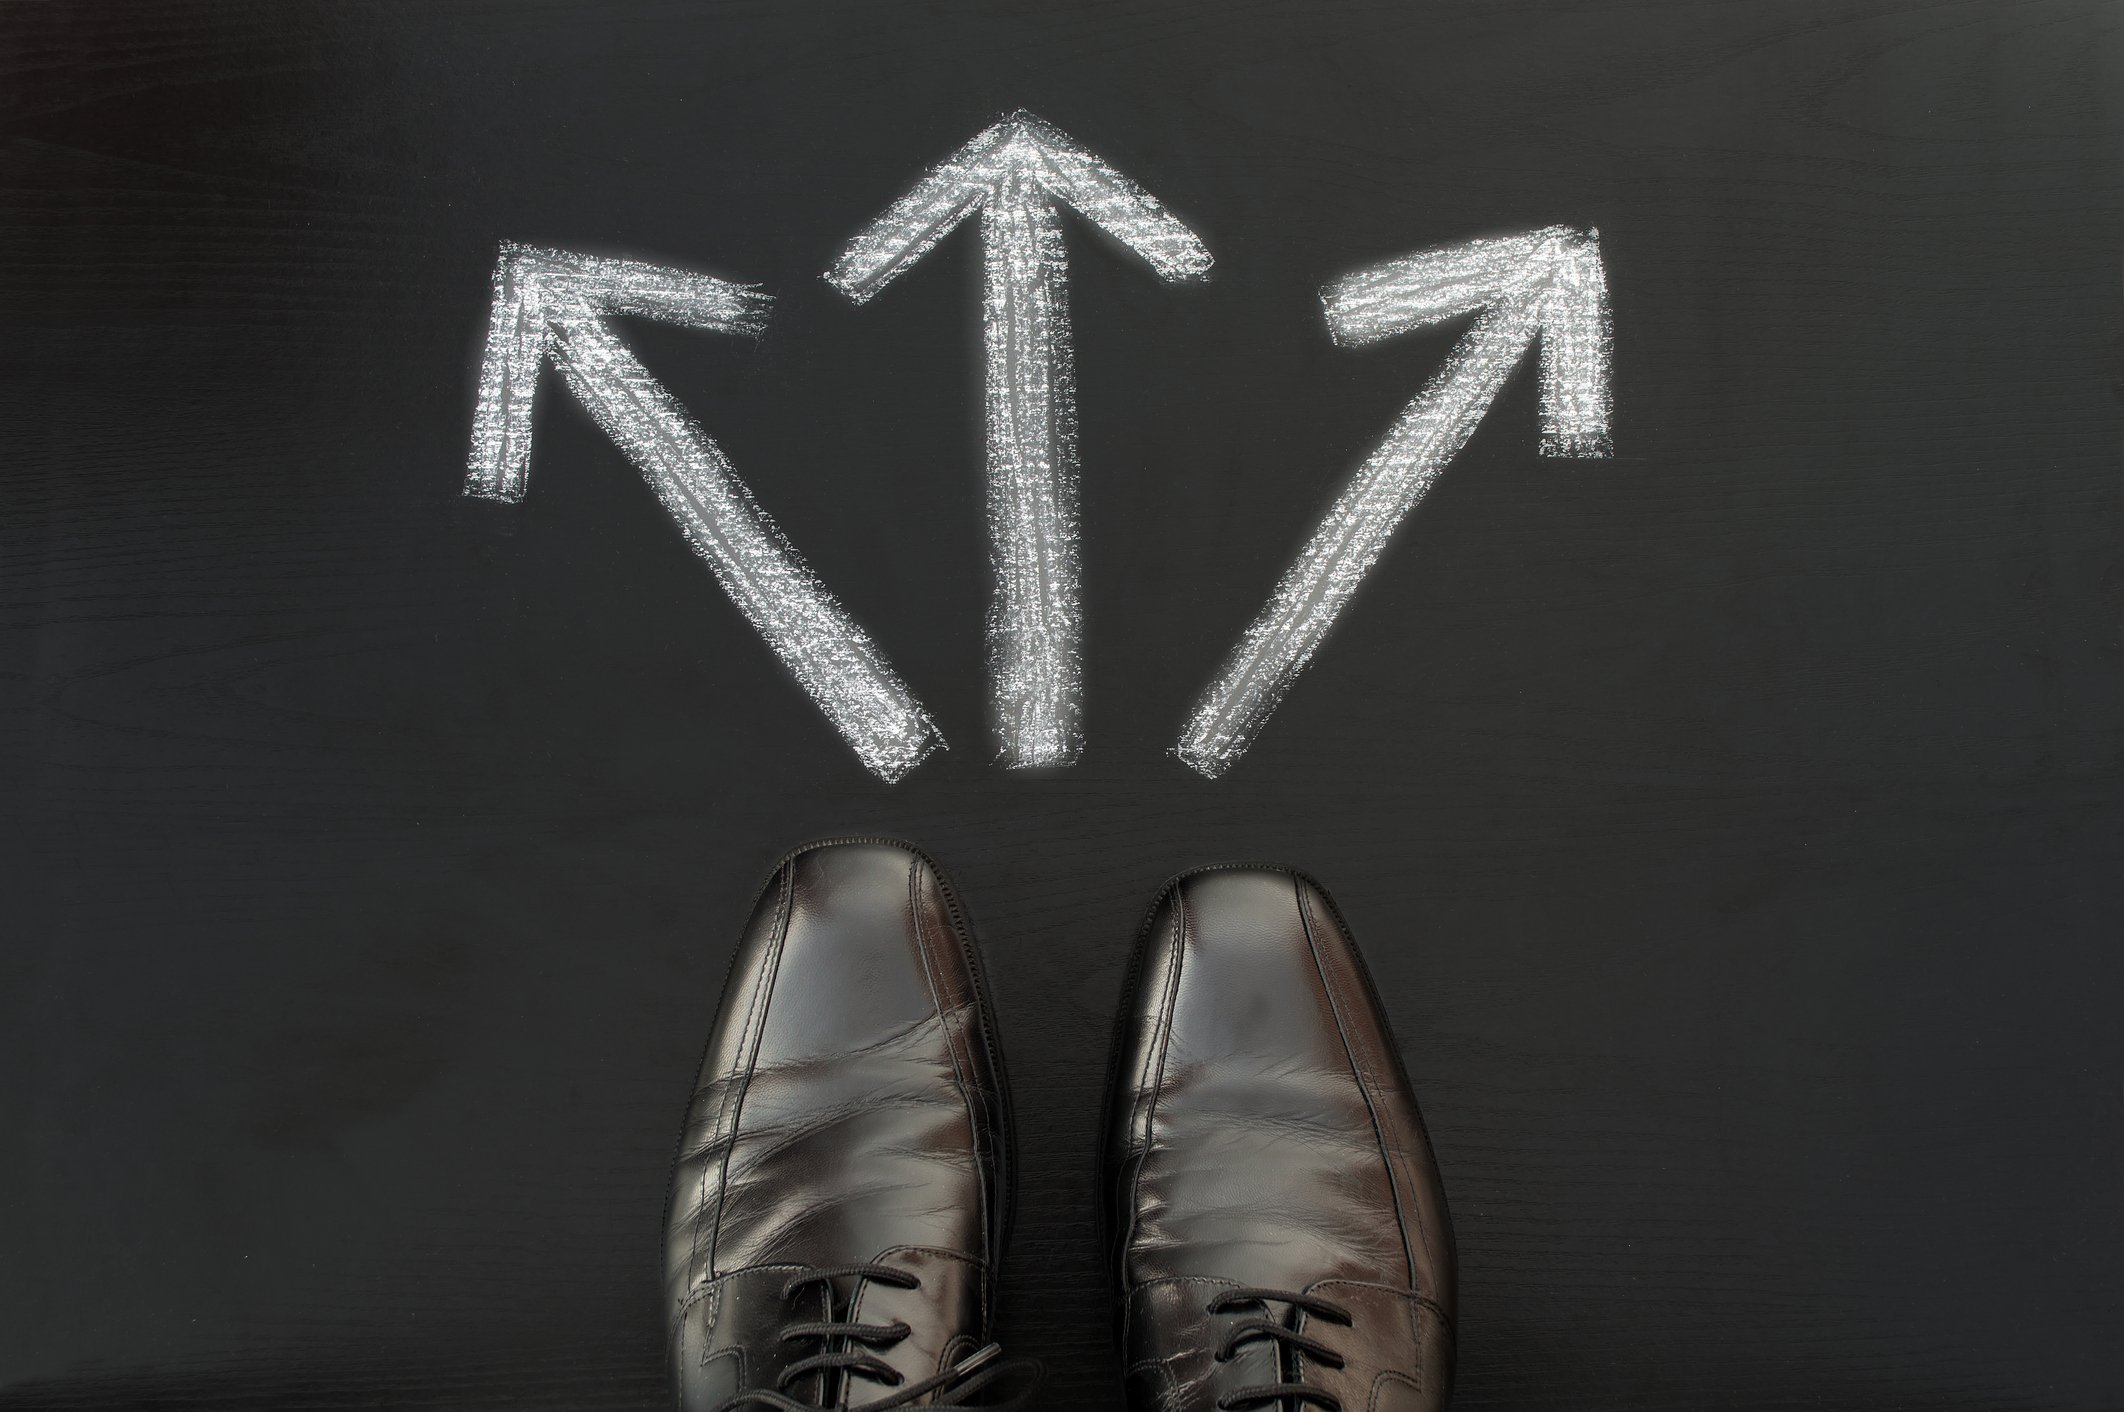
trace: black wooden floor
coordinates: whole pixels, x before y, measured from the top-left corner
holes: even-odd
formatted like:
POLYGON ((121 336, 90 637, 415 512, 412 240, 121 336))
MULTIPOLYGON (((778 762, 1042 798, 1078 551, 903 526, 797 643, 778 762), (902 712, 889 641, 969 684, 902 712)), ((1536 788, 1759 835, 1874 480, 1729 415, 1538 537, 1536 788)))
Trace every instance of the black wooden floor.
POLYGON ((28 5, 0 9, 0 917, 0 1406, 25 1409, 652 1408, 662 1405, 657 1238, 668 1155, 735 926, 770 860, 809 835, 879 829, 922 841, 952 870, 987 943, 1025 1132, 1006 1342, 1052 1364, 1052 1407, 1111 1406, 1116 1375, 1088 1199, 1104 1046, 1128 940, 1163 875, 1233 855, 1305 865, 1338 895, 1383 985, 1444 1164, 1464 1264, 1461 1409, 2113 1409, 2124 1404, 2124 872, 2118 7, 2105 2, 932 4, 408 3, 28 5), (1089 750, 1075 770, 995 770, 985 743, 976 258, 969 231, 860 311, 817 279, 847 236, 995 113, 1027 106, 1158 192, 1216 252, 1212 283, 1172 289, 1077 225, 1069 233, 1083 446, 1089 750), (459 498, 490 269, 504 239, 642 256, 765 284, 781 308, 760 344, 645 326, 624 330, 934 710, 953 747, 889 790, 863 773, 682 545, 635 473, 549 376, 529 498, 511 510, 459 498), (1559 223, 1600 227, 1617 325, 1615 460, 1544 461, 1524 373, 1486 418, 1246 760, 1212 783, 1168 755, 1188 705, 1345 477, 1451 347, 1452 329, 1349 352, 1324 337, 1316 290, 1355 266, 1427 246, 1559 223))

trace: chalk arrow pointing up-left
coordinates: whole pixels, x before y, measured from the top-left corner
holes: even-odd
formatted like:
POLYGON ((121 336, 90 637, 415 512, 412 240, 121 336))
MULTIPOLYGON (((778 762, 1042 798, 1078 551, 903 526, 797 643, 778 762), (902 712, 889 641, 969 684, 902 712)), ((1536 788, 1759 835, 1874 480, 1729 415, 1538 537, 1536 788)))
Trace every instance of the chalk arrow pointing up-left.
POLYGON ((606 325, 606 315, 631 315, 713 332, 747 334, 762 327, 769 300, 750 286, 644 263, 507 245, 500 257, 468 464, 466 494, 514 503, 527 489, 535 392, 548 358, 597 424, 641 470, 660 502, 732 600, 875 775, 892 782, 944 743, 932 721, 860 627, 821 583, 734 473, 717 445, 606 325))
POLYGON ((980 211, 985 273, 983 317, 989 518, 996 588, 988 623, 996 728, 1004 762, 1014 766, 1069 764, 1082 747, 1076 415, 1061 208, 1065 204, 1138 255, 1167 282, 1205 277, 1213 260, 1200 239, 1145 190, 1052 126, 1022 110, 986 129, 922 179, 851 241, 825 278, 856 303, 868 301, 974 211, 980 211))

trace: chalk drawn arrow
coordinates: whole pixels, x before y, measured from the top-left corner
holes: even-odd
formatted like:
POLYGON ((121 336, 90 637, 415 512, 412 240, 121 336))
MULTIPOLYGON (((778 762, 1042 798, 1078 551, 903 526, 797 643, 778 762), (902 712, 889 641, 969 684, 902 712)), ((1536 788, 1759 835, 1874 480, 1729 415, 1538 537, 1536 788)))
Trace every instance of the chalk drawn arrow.
POLYGON ((1078 447, 1061 207, 1065 205, 1139 255, 1167 282, 1203 278, 1213 262, 1203 243, 1147 191, 1043 121, 1022 110, 988 128, 933 170, 852 240, 825 278, 858 305, 868 301, 972 213, 980 211, 985 274, 983 311, 988 514, 996 585, 988 625, 996 730, 1003 760, 1011 767, 1068 764, 1082 748, 1081 592, 1078 541, 1078 447))
POLYGON ((466 494, 496 500, 518 502, 527 488, 536 388, 549 358, 595 422, 641 470, 658 499, 723 589, 870 769, 888 782, 896 779, 945 742, 927 715, 862 630, 820 582, 732 470, 718 446, 607 326, 606 315, 632 315, 718 333, 751 334, 763 327, 769 300, 755 289, 698 274, 636 262, 505 244, 494 277, 494 299, 469 456, 466 494))
POLYGON ((1331 337, 1345 347, 1370 343, 1473 313, 1477 316, 1448 358, 1361 466, 1199 701, 1176 749, 1182 760, 1206 776, 1222 775, 1243 755, 1378 559, 1395 530, 1465 443, 1532 344, 1540 343, 1541 452, 1551 457, 1609 456, 1611 322, 1597 232, 1556 227, 1422 252, 1361 270, 1322 292, 1331 337))

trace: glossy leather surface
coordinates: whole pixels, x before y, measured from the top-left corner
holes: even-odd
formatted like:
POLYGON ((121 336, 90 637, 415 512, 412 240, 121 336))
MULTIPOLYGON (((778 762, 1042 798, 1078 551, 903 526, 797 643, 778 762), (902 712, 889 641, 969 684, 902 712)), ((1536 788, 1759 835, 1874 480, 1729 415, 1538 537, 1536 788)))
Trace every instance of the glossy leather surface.
MULTIPOLYGON (((685 1412, 712 1408, 741 1389, 768 1387, 819 1343, 780 1337, 791 1321, 828 1319, 910 1327, 906 1337, 877 1352, 908 1384, 932 1375, 987 1343, 1009 1188, 1010 1136, 995 1039, 970 935, 934 866, 904 844, 861 841, 816 845, 785 860, 758 902, 735 955, 685 1125, 667 1216, 665 1266, 674 1383, 685 1412), (783 1291, 807 1270, 886 1264, 920 1279, 916 1290, 859 1277, 783 1291)), ((887 1394, 889 1384, 861 1372, 804 1372, 785 1392, 810 1406, 857 1407, 887 1394)))
POLYGON ((1436 1412, 1451 1389, 1455 1258, 1441 1183, 1400 1056, 1353 943, 1327 895, 1307 878, 1279 869, 1234 866, 1185 875, 1167 888, 1147 925, 1116 1039, 1103 1168, 1131 1412, 1208 1412, 1247 1387, 1297 1383, 1319 1395, 1260 1403, 1274 1409, 1339 1406, 1349 1412, 1436 1412), (1347 1328, 1277 1301, 1223 1314, 1208 1311, 1218 1294, 1251 1287, 1293 1292, 1340 1306, 1352 1319, 1347 1328), (1246 1337, 1220 1361, 1230 1337, 1247 1320, 1267 1320, 1334 1351, 1342 1368, 1272 1337, 1246 1337))

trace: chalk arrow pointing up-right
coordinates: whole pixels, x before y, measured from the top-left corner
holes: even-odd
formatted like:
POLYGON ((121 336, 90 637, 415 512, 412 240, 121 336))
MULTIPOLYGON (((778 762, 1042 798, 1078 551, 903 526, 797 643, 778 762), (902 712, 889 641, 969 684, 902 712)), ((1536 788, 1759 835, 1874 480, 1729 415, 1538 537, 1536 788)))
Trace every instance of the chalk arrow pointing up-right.
POLYGON ((1556 227, 1426 251, 1360 270, 1322 292, 1331 337, 1346 346, 1370 343, 1473 313, 1478 315, 1445 362, 1357 472, 1200 700, 1176 749, 1182 760, 1208 777, 1223 774, 1241 757, 1312 657, 1399 525, 1465 443, 1530 347, 1540 341, 1542 453, 1549 456, 1609 456, 1611 321, 1596 232, 1556 227))
POLYGON ((854 302, 865 303, 975 211, 980 211, 985 264, 984 332, 989 517, 996 587, 989 623, 996 727, 1004 763, 1014 766, 1064 765, 1076 760, 1082 745, 1076 417, 1061 208, 1065 204, 1134 252, 1167 282, 1206 277, 1213 259, 1204 244, 1151 194, 1044 121, 1022 110, 987 128, 931 172, 852 240, 825 278, 854 302))

